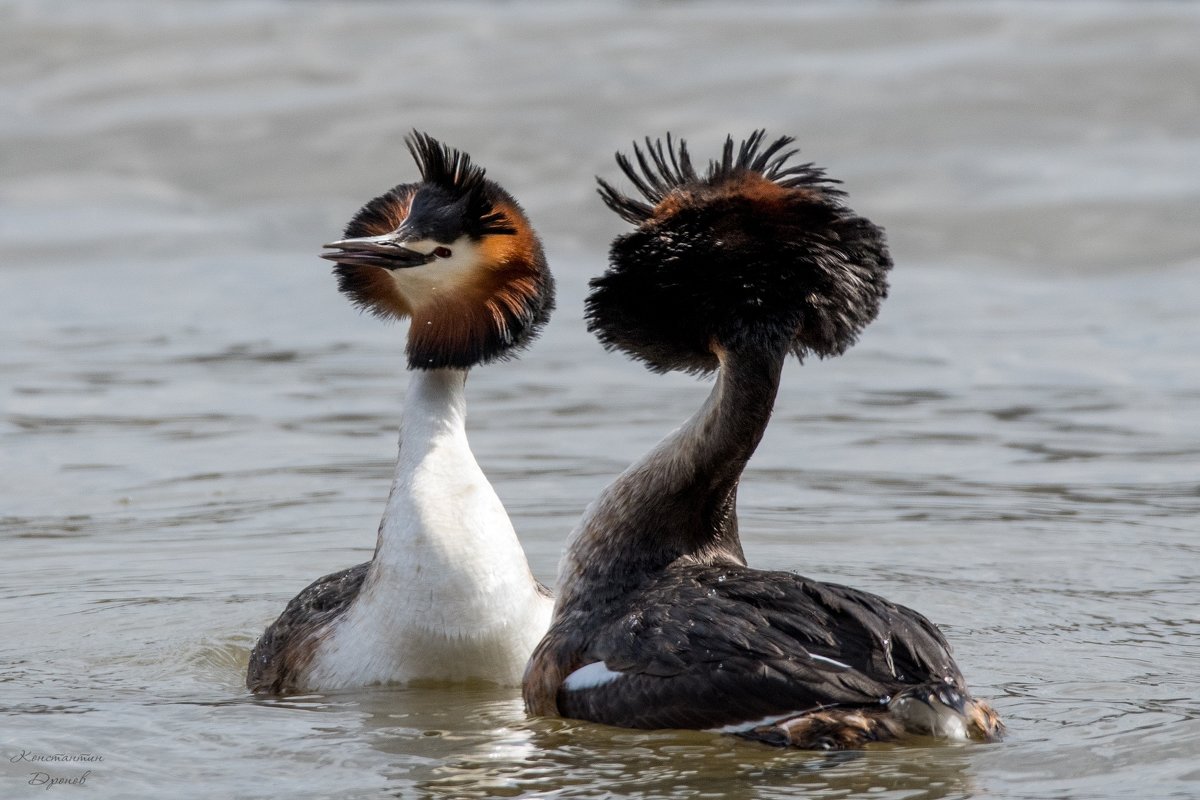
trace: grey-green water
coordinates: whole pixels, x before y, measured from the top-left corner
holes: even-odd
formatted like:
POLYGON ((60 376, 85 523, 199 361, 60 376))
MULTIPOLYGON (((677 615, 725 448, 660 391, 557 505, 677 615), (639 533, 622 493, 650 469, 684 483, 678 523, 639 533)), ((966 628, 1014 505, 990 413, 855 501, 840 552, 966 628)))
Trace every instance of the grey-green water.
POLYGON ((1189 4, 629 4, 5 1, 0 4, 0 797, 46 796, 30 774, 88 775, 84 786, 54 786, 54 795, 125 798, 600 797, 1160 798, 1200 796, 1200 213, 1200 7, 1189 4), (607 241, 623 227, 592 194, 592 174, 615 175, 610 153, 636 137, 674 130, 705 156, 724 135, 759 128, 798 135, 805 154, 845 181, 855 207, 888 228, 897 262, 892 295, 861 343, 842 359, 789 366, 773 423, 747 475, 739 504, 751 563, 851 583, 916 607, 943 625, 974 688, 1004 714, 1012 735, 1000 746, 909 746, 836 756, 780 752, 702 733, 634 732, 524 718, 514 690, 378 690, 270 702, 250 698, 240 685, 248 649, 264 625, 312 578, 367 558, 389 478, 403 387, 402 330, 355 314, 315 253, 364 199, 413 174, 399 140, 414 125, 468 150, 523 202, 543 235, 561 287, 559 312, 541 340, 521 361, 476 371, 469 384, 471 441, 515 521, 538 577, 551 581, 565 532, 603 485, 699 404, 708 385, 680 376, 655 376, 594 344, 580 322, 586 279, 603 269, 607 241), (21 753, 97 754, 103 761, 33 765, 21 753))

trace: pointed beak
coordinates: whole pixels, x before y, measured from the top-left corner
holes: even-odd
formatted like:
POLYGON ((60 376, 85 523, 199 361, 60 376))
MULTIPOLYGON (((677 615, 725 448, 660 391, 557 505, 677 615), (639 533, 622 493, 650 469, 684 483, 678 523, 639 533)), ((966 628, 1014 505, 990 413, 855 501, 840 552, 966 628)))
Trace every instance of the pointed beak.
POLYGON ((324 244, 323 247, 338 251, 321 253, 320 257, 343 265, 362 266, 375 266, 391 270, 418 267, 434 260, 434 256, 409 249, 404 246, 406 240, 394 232, 385 235, 347 239, 324 244))

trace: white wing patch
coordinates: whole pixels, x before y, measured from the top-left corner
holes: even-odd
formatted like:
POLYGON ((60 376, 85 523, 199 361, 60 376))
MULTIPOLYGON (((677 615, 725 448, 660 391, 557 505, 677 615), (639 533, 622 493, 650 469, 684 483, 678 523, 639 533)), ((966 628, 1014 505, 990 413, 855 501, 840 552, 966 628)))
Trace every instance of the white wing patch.
POLYGON ((623 676, 623 673, 610 670, 604 662, 593 662, 577 669, 566 677, 563 683, 563 688, 569 691, 579 691, 593 688, 607 684, 623 676))
POLYGON ((812 660, 829 664, 841 669, 852 669, 849 665, 831 658, 826 657, 810 653, 809 655, 812 660))
POLYGON ((773 715, 757 720, 726 725, 721 727, 707 729, 707 732, 729 734, 744 733, 763 726, 774 724, 786 719, 800 715, 803 712, 797 711, 792 711, 783 714, 773 715))

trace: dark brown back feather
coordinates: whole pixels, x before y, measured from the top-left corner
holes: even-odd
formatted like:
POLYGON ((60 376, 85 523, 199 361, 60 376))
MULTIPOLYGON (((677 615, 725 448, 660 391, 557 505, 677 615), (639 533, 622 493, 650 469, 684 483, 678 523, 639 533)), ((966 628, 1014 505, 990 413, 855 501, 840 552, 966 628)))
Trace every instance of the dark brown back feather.
POLYGON ((370 566, 368 562, 323 577, 313 582, 290 601, 278 618, 266 629, 251 653, 246 678, 246 686, 250 691, 260 694, 281 694, 304 689, 302 681, 319 643, 333 622, 347 611, 361 590, 370 566))
POLYGON ((791 573, 762 571, 734 565, 675 567, 652 579, 646 587, 630 596, 621 615, 592 630, 576 659, 580 665, 600 661, 624 675, 613 682, 580 691, 559 690, 556 701, 561 715, 630 727, 653 728, 712 728, 829 706, 878 708, 904 689, 934 683, 966 690, 943 635, 921 614, 872 594, 842 586, 811 581, 791 573))

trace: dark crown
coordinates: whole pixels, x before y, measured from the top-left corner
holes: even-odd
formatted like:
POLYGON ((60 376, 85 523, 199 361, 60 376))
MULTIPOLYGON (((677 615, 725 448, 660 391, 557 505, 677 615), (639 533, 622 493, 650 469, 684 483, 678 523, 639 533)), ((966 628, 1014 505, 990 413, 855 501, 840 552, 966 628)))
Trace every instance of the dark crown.
POLYGON ((503 214, 493 210, 493 196, 497 187, 485 179, 485 169, 474 164, 468 154, 443 144, 428 134, 414 129, 404 140, 416 163, 424 182, 443 190, 448 196, 464 203, 463 213, 469 231, 478 236, 486 234, 512 234, 516 231, 503 214))
POLYGON ((685 141, 646 139, 646 151, 634 144, 634 161, 618 153, 617 163, 645 200, 626 196, 599 178, 601 196, 611 209, 638 228, 613 240, 608 271, 592 281, 586 308, 588 327, 608 349, 620 349, 657 371, 682 370, 702 373, 718 367, 716 350, 783 344, 800 359, 810 353, 823 357, 844 353, 874 316, 887 292, 886 274, 892 265, 881 229, 844 206, 837 183, 811 164, 788 164, 797 151, 785 149, 794 139, 784 136, 764 147, 765 131, 755 132, 736 148, 732 137, 727 138, 721 158, 710 162, 703 177, 694 169, 685 141))

